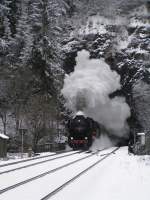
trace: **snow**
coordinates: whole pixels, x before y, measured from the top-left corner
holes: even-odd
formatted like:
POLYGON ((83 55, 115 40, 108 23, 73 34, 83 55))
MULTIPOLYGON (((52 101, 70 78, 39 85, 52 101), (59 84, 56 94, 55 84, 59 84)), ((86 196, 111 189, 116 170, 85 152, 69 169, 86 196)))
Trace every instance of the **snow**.
POLYGON ((98 15, 89 16, 85 27, 84 24, 79 30, 79 32, 78 30, 79 35, 98 34, 105 34, 107 33, 107 29, 106 26, 113 25, 126 25, 127 21, 127 19, 126 18, 119 15, 118 17, 117 15, 114 17, 115 16, 111 17, 105 17, 101 15, 97 14, 98 15))
POLYGON ((139 21, 141 20, 134 18, 136 17, 134 17, 130 19, 129 26, 132 27, 143 27, 141 26, 145 27, 149 27, 150 26, 148 21, 146 22, 141 21, 143 20, 139 21))
MULTIPOLYGON (((9 192, 5 193, 1 195, 1 200, 7 199, 8 200, 13 198, 14 199, 20 198, 20 195, 22 200, 37 200, 41 198, 42 196, 47 194, 49 190, 53 190, 54 189, 60 185, 65 181, 76 175, 88 166, 89 166, 99 159, 96 155, 93 159, 89 158, 80 162, 80 165, 79 163, 75 164, 63 169, 56 172, 43 177, 43 178, 35 180, 34 182, 31 182, 13 190, 9 192), (23 191, 24 195, 21 195, 23 191), (24 191, 29 191, 27 192, 24 191)), ((1 178, 0 189, 4 188, 11 185, 15 182, 16 183, 22 180, 32 177, 36 174, 36 175, 41 173, 45 171, 51 170, 62 165, 86 156, 88 155, 84 153, 80 154, 77 154, 73 156, 69 157, 61 158, 63 159, 56 160, 40 165, 15 172, 1 175, 1 178)))
POLYGON ((55 137, 54 141, 59 144, 63 144, 66 143, 66 142, 68 138, 66 136, 62 135, 59 135, 55 137))
POLYGON ((52 198, 50 200, 70 200, 68 199, 75 200, 79 199, 86 200, 100 200, 98 199, 107 200, 139 200, 143 199, 145 200, 149 200, 150 192, 149 188, 150 182, 149 175, 150 177, 150 156, 135 156, 131 155, 129 156, 127 151, 127 147, 120 149, 117 153, 110 158, 101 163, 92 170, 88 172, 88 175, 82 176, 81 175, 80 180, 74 182, 52 198))
POLYGON ((1 133, 0 134, 0 138, 5 139, 9 139, 9 137, 1 133))
POLYGON ((34 158, 40 158, 42 156, 52 155, 56 153, 50 152, 43 152, 45 153, 41 153, 35 157, 35 156, 30 158, 26 158, 28 157, 28 153, 23 153, 23 159, 22 157, 21 159, 22 153, 7 153, 7 159, 3 160, 0 160, 0 168, 1 166, 1 165, 5 164, 14 163, 19 161, 32 160, 34 158))
MULTIPOLYGON (((44 157, 37 157, 39 158, 35 160, 29 159, 24 159, 24 161, 29 160, 26 162, 22 162, 14 165, 10 165, 2 167, 0 167, 0 173, 4 171, 5 171, 21 167, 26 166, 30 164, 34 164, 35 163, 40 162, 51 159, 61 157, 59 156, 68 155, 72 153, 73 152, 67 152, 69 153, 58 154, 54 154, 52 153, 47 155, 50 155, 50 157, 42 158, 44 157)), ((7 164, 6 161, 5 163, 7 164)), ((45 153, 44 155, 46 155, 45 153)), ((11 163, 10 161, 9 163, 11 163)))
MULTIPOLYGON (((0 183, 0 189, 3 189, 17 183, 25 180, 36 176, 40 174, 48 171, 51 170, 55 169, 55 168, 60 166, 64 164, 66 164, 80 158, 84 157, 86 155, 80 154, 76 155, 74 155, 69 158, 69 157, 62 158, 44 163, 30 167, 16 171, 0 175, 1 182, 0 183)), ((32 196, 37 191, 35 190, 34 192, 34 187, 32 187, 32 183, 37 184, 35 183, 40 184, 41 181, 46 178, 47 180, 47 178, 52 175, 48 175, 48 176, 41 178, 43 179, 38 179, 34 182, 36 183, 33 182, 29 183, 30 187, 31 187, 31 191, 33 190, 33 194, 30 192, 32 196)), ((23 166, 20 164, 18 164, 17 167, 19 166, 23 166)), ((26 185, 22 186, 26 189, 26 185)), ((7 169, 9 168, 10 170, 10 166, 8 166, 7 169)), ((20 188, 17 189, 20 190, 20 188)), ((12 193, 11 190, 10 193, 12 193)), ((5 169, 6 171, 6 166, 5 169)), ((0 199, 2 200, 1 197, 0 199)), ((4 172, 4 169, 3 170, 4 172)), ((8 193, 9 195, 9 192, 8 193)))
POLYGON ((148 54, 148 51, 144 50, 139 47, 137 48, 132 49, 134 48, 132 48, 128 49, 127 52, 132 53, 133 52, 141 54, 148 54))
POLYGON ((90 16, 87 22, 86 27, 83 26, 79 31, 79 34, 83 35, 92 34, 105 34, 107 33, 104 23, 104 18, 101 16, 98 15, 94 16, 90 16))
POLYGON ((86 117, 85 113, 82 111, 78 111, 74 114, 73 118, 75 118, 77 116, 82 116, 86 117))
POLYGON ((149 12, 146 6, 147 5, 143 5, 137 8, 135 8, 135 11, 134 9, 131 15, 130 14, 131 20, 130 18, 129 26, 134 27, 138 27, 136 26, 140 27, 143 26, 147 27, 145 26, 149 27, 149 22, 148 17, 149 13, 147 12, 149 12))
POLYGON ((136 134, 140 136, 145 135, 145 133, 138 133, 136 134))
MULTIPOLYGON (((128 154, 127 147, 123 147, 118 151, 99 164, 75 181, 66 187, 57 194, 52 197, 51 196, 51 200, 75 200, 79 199, 86 200, 100 200, 98 199, 107 200, 132 200, 134 199, 139 200, 143 199, 145 200, 149 200, 150 190, 149 192, 150 178, 150 156, 136 156, 128 154)), ((102 158, 102 155, 112 150, 113 148, 109 149, 99 153, 92 157, 70 166, 66 168, 61 169, 54 173, 48 175, 12 190, 1 195, 1 200, 13 200, 11 199, 19 200, 20 198, 23 200, 39 200, 45 195, 52 191, 62 184, 70 179, 89 166, 93 163, 102 158)), ((64 158, 38 166, 31 167, 17 172, 10 173, 1 175, 0 189, 19 181, 24 178, 32 177, 36 174, 46 171, 50 170, 54 168, 85 156, 87 153, 81 153, 73 156, 64 158)))

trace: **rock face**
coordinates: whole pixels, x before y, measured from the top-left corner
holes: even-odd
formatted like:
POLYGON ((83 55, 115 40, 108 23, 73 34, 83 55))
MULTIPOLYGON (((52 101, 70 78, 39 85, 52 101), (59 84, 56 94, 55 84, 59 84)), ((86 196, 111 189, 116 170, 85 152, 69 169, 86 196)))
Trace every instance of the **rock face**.
POLYGON ((132 10, 132 14, 125 16, 118 16, 114 19, 108 18, 98 15, 95 15, 88 18, 87 24, 79 29, 78 34, 71 34, 73 35, 68 41, 64 43, 63 47, 64 61, 64 68, 67 74, 68 73, 72 72, 76 63, 75 58, 79 50, 84 49, 89 50, 91 58, 102 58, 110 65, 111 69, 116 71, 120 74, 121 78, 121 83, 122 87, 121 90, 117 91, 110 95, 111 98, 118 96, 125 96, 126 100, 129 105, 131 109, 131 116, 128 120, 131 132, 132 133, 139 131, 150 131, 150 105, 149 101, 150 93, 150 48, 150 25, 149 12, 150 4, 147 3, 137 8, 132 10))

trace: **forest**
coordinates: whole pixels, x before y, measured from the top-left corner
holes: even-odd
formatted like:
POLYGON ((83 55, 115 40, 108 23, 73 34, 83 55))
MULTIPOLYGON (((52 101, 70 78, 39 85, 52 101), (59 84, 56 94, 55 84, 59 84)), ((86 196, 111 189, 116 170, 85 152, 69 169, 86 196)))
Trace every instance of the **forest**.
POLYGON ((35 147, 40 139, 47 136, 50 140, 56 133, 60 119, 60 99, 59 94, 63 79, 64 73, 63 69, 61 67, 63 59, 63 55, 61 53, 61 43, 69 34, 71 27, 69 20, 74 10, 74 5, 72 1, 66 1, 56 0, 52 1, 44 0, 40 1, 36 0, 2 0, 0 4, 0 109, 1 127, 3 134, 9 134, 16 146, 20 144, 20 130, 25 129, 27 138, 25 142, 35 147))
MULTIPOLYGON (((144 71, 144 69, 149 69, 149 63, 138 65, 143 59, 142 55, 131 54, 126 57, 127 53, 123 50, 114 49, 118 38, 121 39, 124 32, 121 25, 110 26, 106 23, 107 28, 107 33, 103 34, 86 34, 85 29, 81 35, 79 33, 87 23, 89 16, 97 15, 97 13, 106 18, 116 18, 116 16, 131 16, 132 10, 139 6, 146 4, 149 10, 148 1, 142 0, 127 1, 105 0, 44 0, 1 0, 0 5, 0 119, 1 123, 0 130, 2 133, 10 136, 10 146, 16 147, 20 146, 21 140, 21 136, 20 132, 24 130, 25 144, 27 147, 31 146, 35 151, 38 144, 42 144, 45 142, 52 142, 58 133, 65 131, 64 124, 64 120, 67 114, 64 105, 64 100, 61 94, 65 74, 72 72, 75 65, 75 58, 78 51, 85 48, 89 50, 93 58, 98 58, 99 51, 103 51, 102 56, 111 64, 111 68, 116 70, 121 76, 122 91, 120 93, 124 95, 133 112, 130 120, 131 128, 135 124, 142 129, 137 116, 139 111, 134 98, 139 91, 133 80, 142 79, 137 76, 137 71, 142 68, 140 76, 149 85, 149 71, 144 71), (134 62, 135 68, 130 69, 131 61, 138 61, 138 64, 134 62), (124 71, 126 65, 129 70, 124 71), (121 62, 125 63, 122 66, 121 62), (112 33, 115 33, 115 37, 112 33)), ((130 37, 134 31, 135 35, 148 34, 150 30, 140 29, 137 27, 126 28, 130 37)), ((142 37, 140 41, 145 49, 149 51, 148 40, 148 36, 145 36, 145 41, 142 37)), ((132 42, 129 45, 134 47, 140 42, 136 40, 136 44, 132 42)), ((146 88, 141 83, 137 86, 146 88)), ((88 26, 90 29, 91 24, 89 22, 88 26)), ((123 24, 123 28, 128 26, 123 24)), ((138 94, 139 99, 141 94, 138 94)))

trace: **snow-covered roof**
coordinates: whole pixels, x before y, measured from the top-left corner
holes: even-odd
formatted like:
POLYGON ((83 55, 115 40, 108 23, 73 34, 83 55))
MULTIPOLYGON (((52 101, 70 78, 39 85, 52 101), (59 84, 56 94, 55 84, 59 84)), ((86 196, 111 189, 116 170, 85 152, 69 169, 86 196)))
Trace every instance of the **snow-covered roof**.
POLYGON ((0 133, 0 138, 5 139, 9 139, 9 137, 5 135, 0 133))
POLYGON ((78 115, 86 115, 82 112, 84 111, 79 111, 75 114, 78 115))
POLYGON ((140 136, 141 135, 145 135, 145 133, 143 131, 142 133, 138 133, 136 134, 140 136))
POLYGON ((78 112, 74 113, 72 117, 75 118, 77 116, 82 116, 86 117, 84 112, 82 111, 76 111, 78 112))

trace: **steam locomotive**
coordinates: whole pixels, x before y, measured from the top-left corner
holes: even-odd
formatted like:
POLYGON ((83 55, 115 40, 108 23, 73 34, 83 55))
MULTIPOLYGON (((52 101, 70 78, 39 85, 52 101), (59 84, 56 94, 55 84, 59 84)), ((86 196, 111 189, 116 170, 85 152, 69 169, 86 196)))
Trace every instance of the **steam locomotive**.
POLYGON ((96 135, 96 132, 97 126, 96 122, 92 120, 92 119, 85 116, 83 112, 79 111, 75 116, 75 117, 69 120, 68 123, 68 131, 69 133, 68 138, 68 142, 69 146, 75 150, 78 149, 87 149, 92 145, 93 139, 96 135))

